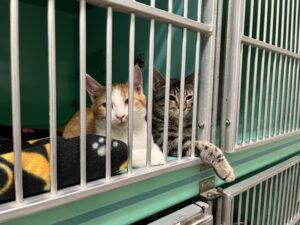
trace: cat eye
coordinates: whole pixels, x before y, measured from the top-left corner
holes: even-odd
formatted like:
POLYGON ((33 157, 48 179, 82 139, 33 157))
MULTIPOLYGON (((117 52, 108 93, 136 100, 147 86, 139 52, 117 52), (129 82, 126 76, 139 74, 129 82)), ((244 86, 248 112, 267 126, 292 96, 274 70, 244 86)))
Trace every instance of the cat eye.
POLYGON ((106 107, 106 103, 105 102, 100 105, 103 106, 105 109, 106 107))
POLYGON ((125 101, 125 104, 128 104, 128 97, 125 101))
POLYGON ((190 100, 194 97, 191 95, 190 95, 186 97, 186 100, 190 100))
POLYGON ((176 101, 176 98, 174 96, 170 95, 169 98, 171 101, 176 101))

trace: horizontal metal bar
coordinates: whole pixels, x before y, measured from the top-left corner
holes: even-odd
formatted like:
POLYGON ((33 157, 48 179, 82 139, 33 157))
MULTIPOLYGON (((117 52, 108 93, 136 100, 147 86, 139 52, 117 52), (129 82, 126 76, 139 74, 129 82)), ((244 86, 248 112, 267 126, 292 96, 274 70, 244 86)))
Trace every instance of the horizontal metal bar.
POLYGON ((272 52, 276 52, 282 55, 283 55, 294 58, 299 60, 300 59, 300 55, 297 54, 292 52, 270 44, 266 43, 262 41, 257 40, 243 35, 241 38, 242 43, 257 47, 263 49, 265 49, 272 52))
POLYGON ((224 189, 224 193, 232 197, 233 197, 249 189, 274 176, 300 162, 300 155, 297 155, 273 167, 255 175, 234 185, 233 185, 226 189, 224 189))
POLYGON ((249 150, 247 149, 252 148, 260 146, 277 141, 287 138, 292 137, 299 135, 300 135, 300 130, 293 132, 282 135, 270 137, 269 139, 265 139, 260 141, 247 143, 242 145, 236 145, 234 149, 234 153, 235 152, 246 150, 249 150))
POLYGON ((212 26, 207 24, 198 22, 172 13, 167 12, 167 11, 152 7, 148 5, 133 1, 127 0, 87 0, 88 3, 97 6, 105 7, 112 6, 114 11, 118 11, 128 13, 135 13, 139 17, 151 19, 155 19, 157 21, 166 23, 170 23, 174 25, 179 27, 183 27, 193 31, 199 32, 203 32, 207 34, 212 34, 212 26))
POLYGON ((37 196, 26 198, 26 204, 19 205, 12 203, 7 203, 0 205, 0 223, 36 212, 48 209, 64 204, 77 200, 79 200, 90 196, 108 191, 124 186, 141 181, 164 174, 181 169, 200 164, 201 160, 198 158, 194 158, 186 157, 179 162, 175 160, 169 162, 165 165, 152 167, 151 169, 147 171, 143 168, 135 170, 133 174, 126 174, 118 176, 113 176, 109 181, 105 182, 105 178, 97 181, 89 182, 83 189, 78 185, 63 189, 58 191, 57 195, 53 196, 49 193, 42 194, 37 196))

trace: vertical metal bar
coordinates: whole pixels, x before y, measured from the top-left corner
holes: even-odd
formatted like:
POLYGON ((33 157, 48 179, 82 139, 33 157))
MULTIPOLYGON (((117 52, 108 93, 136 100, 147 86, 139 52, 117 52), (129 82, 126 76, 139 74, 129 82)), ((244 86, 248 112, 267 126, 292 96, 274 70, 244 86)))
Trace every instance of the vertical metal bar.
POLYGON ((291 191, 290 197, 288 201, 289 203, 287 215, 288 220, 290 220, 292 215, 291 215, 293 203, 292 205, 292 201, 293 202, 295 197, 295 193, 294 189, 295 179, 296 165, 295 165, 291 167, 292 175, 291 191))
POLYGON ((278 194, 277 192, 278 196, 278 202, 277 206, 276 219, 276 225, 278 225, 279 220, 279 216, 281 207, 281 200, 282 188, 283 172, 280 174, 280 180, 278 194))
MULTIPOLYGON (((164 118, 164 128, 163 149, 163 153, 165 160, 165 166, 167 162, 168 146, 168 133, 169 113, 169 101, 170 87, 170 83, 171 63, 171 56, 172 44, 171 46, 172 40, 172 25, 170 22, 168 25, 167 44, 166 63, 166 68, 165 87, 165 100, 164 107, 165 105, 164 118)), ((172 14, 173 8, 173 0, 169 0, 168 3, 168 12, 172 14)))
POLYGON ((111 103, 112 83, 112 37, 113 15, 113 11, 112 7, 108 7, 107 9, 107 13, 106 42, 106 180, 109 181, 111 177, 111 109, 112 101, 111 103))
POLYGON ((14 159, 14 167, 15 197, 17 203, 23 203, 23 193, 22 170, 21 141, 21 124, 20 117, 21 119, 20 104, 20 92, 19 69, 19 0, 10 0, 10 42, 11 76, 11 83, 12 99, 13 137, 14 159))
POLYGON ((289 31, 290 16, 290 0, 287 0, 287 16, 286 14, 287 19, 286 32, 285 45, 285 49, 287 49, 288 51, 289 47, 289 42, 290 44, 289 37, 289 33, 290 29, 289 31))
MULTIPOLYGON (((183 111, 184 103, 185 83, 185 79, 186 59, 186 45, 187 33, 187 29, 185 28, 183 28, 182 47, 181 67, 181 71, 180 88, 180 99, 179 118, 179 123, 178 130, 179 128, 178 135, 178 160, 181 160, 182 156, 182 151, 183 131, 183 111)), ((187 0, 184 0, 184 17, 187 18, 188 2, 187 0)))
POLYGON ((252 199, 252 203, 251 218, 251 225, 252 225, 254 224, 255 210, 256 194, 256 186, 254 186, 253 189, 252 199))
POLYGON ((291 192, 292 187, 291 183, 294 181, 291 181, 291 176, 293 168, 294 167, 292 167, 287 170, 288 172, 288 176, 287 191, 286 200, 284 210, 284 216, 283 223, 285 224, 287 220, 288 219, 290 219, 287 217, 289 213, 289 208, 291 200, 292 190, 291 192))
MULTIPOLYGON (((247 119, 248 109, 249 91, 249 86, 250 70, 251 52, 251 47, 249 44, 248 48, 247 63, 246 75, 245 98, 244 120, 243 131, 243 143, 246 143, 247 127, 247 119)), ((250 12, 250 19, 249 30, 249 34, 250 38, 252 36, 253 24, 253 13, 254 1, 251 1, 250 12)), ((250 136, 250 140, 251 142, 251 138, 250 136)))
POLYGON ((231 211, 230 216, 230 224, 229 222, 230 225, 233 224, 234 214, 234 203, 235 205, 234 201, 235 203, 235 199, 233 196, 231 204, 231 209, 230 213, 231 211))
POLYGON ((258 225, 260 223, 260 219, 261 205, 262 188, 262 183, 260 183, 259 188, 259 195, 258 200, 257 213, 257 217, 256 224, 258 225))
POLYGON ((247 189, 246 194, 245 210, 245 215, 244 218, 245 216, 244 222, 245 220, 245 225, 247 225, 248 219, 248 215, 249 201, 249 189, 247 189))
POLYGON ((295 194, 295 198, 294 196, 292 205, 293 206, 292 211, 292 216, 294 216, 297 212, 298 211, 297 206, 297 195, 299 192, 299 183, 300 179, 299 166, 299 162, 296 166, 296 173, 295 180, 295 184, 293 192, 295 194))
MULTIPOLYGON (((265 224, 266 213, 267 207, 266 203, 267 201, 267 196, 269 192, 268 187, 268 180, 266 180, 265 183, 264 195, 263 206, 262 219, 262 223, 260 224, 265 224)), ((269 204, 268 207, 269 208, 270 208, 269 204)), ((269 213, 268 216, 269 218, 269 213)), ((270 181, 271 183, 271 180, 270 181)))
MULTIPOLYGON (((286 123, 287 116, 286 118, 285 116, 284 123, 285 124, 282 124, 283 120, 284 112, 283 114, 284 102, 285 89, 286 83, 285 85, 286 77, 286 64, 288 59, 289 58, 285 57, 284 72, 284 78, 282 95, 281 108, 280 126, 280 132, 282 128, 283 125, 283 133, 285 133, 286 123)), ((287 14, 286 16, 287 20, 286 29, 285 34, 286 32, 285 43, 285 49, 288 49, 289 32, 289 28, 290 4, 290 0, 287 0, 287 14)), ((288 88, 289 86, 289 77, 290 79, 289 73, 290 75, 289 66, 288 71, 288 75, 287 73, 288 79, 288 88)), ((286 107, 288 104, 288 96, 286 99, 286 107)), ((287 89, 287 94, 289 93, 287 89)), ((286 108, 287 110, 287 107, 286 108)))
MULTIPOLYGON (((295 130, 297 126, 296 125, 296 114, 297 104, 297 100, 299 97, 298 87, 299 77, 299 60, 295 60, 296 66, 297 64, 296 75, 295 73, 296 79, 295 88, 294 105, 294 110, 293 114, 292 125, 291 130, 295 130)), ((298 23, 299 19, 298 14, 299 16, 299 0, 297 0, 296 3, 296 4, 295 27, 294 36, 295 34, 294 41, 294 48, 291 50, 296 53, 297 53, 297 47, 299 31, 298 23)))
POLYGON ((134 62, 135 42, 135 14, 131 12, 130 17, 129 38, 129 80, 128 85, 129 83, 128 90, 129 88, 128 101, 128 151, 129 155, 128 156, 128 174, 132 174, 132 161, 133 141, 133 114, 134 94, 134 62))
MULTIPOLYGON (((223 0, 219 0, 218 2, 217 0, 217 9, 216 40, 215 63, 214 70, 214 76, 213 93, 213 97, 212 116, 211 137, 211 142, 217 145, 219 144, 217 143, 216 142, 217 128, 217 124, 218 104, 219 90, 220 62, 221 42, 221 37, 222 33, 221 32, 222 26, 223 0)), ((237 114, 239 115, 239 111, 237 114)))
POLYGON ((297 195, 297 180, 298 172, 297 170, 298 164, 293 166, 293 171, 292 188, 292 197, 290 201, 291 204, 290 205, 288 214, 288 218, 293 218, 294 214, 293 213, 295 207, 297 195))
POLYGON ((280 211, 279 224, 282 224, 282 220, 284 215, 283 214, 283 213, 287 207, 286 207, 285 203, 286 199, 286 195, 289 193, 286 193, 287 188, 287 184, 286 182, 288 170, 286 170, 282 172, 282 173, 284 177, 283 187, 282 191, 283 189, 282 193, 283 191, 282 196, 283 194, 282 199, 282 204, 280 204, 284 207, 280 207, 281 209, 280 211))
POLYGON ((241 213, 242 199, 242 194, 243 193, 239 194, 239 198, 238 209, 238 220, 237 225, 240 225, 241 223, 240 224, 241 220, 241 213))
MULTIPOLYGON (((279 93, 281 81, 281 76, 282 62, 283 64, 282 60, 284 56, 282 55, 280 55, 279 64, 279 70, 278 72, 279 74, 277 86, 277 96, 276 103, 275 120, 275 134, 276 132, 278 123, 278 119, 280 123, 279 122, 278 134, 280 134, 281 128, 281 120, 279 119, 281 116, 280 117, 278 110, 279 112, 279 101, 280 95, 279 93), (278 115, 279 118, 277 118, 278 115)), ((280 42, 280 46, 281 48, 285 47, 283 45, 284 26, 285 12, 285 6, 286 1, 282 1, 282 7, 281 24, 281 31, 280 29, 281 35, 280 42)))
POLYGON ((295 33, 294 42, 294 47, 293 52, 297 53, 298 41, 299 29, 298 25, 299 17, 298 18, 299 12, 299 0, 295 0, 297 1, 296 4, 296 15, 295 20, 296 18, 295 27, 295 31, 294 35, 295 33))
POLYGON ((222 206, 223 204, 224 213, 222 213, 222 224, 226 225, 230 225, 231 223, 231 217, 233 209, 233 201, 232 197, 225 194, 223 195, 223 199, 222 206))
MULTIPOLYGON (((272 219, 270 224, 269 222, 269 218, 268 221, 268 225, 274 225, 275 223, 275 218, 276 212, 275 214, 276 208, 275 206, 277 205, 278 194, 277 189, 278 191, 278 181, 279 177, 278 176, 280 175, 276 175, 276 177, 274 179, 276 178, 275 185, 274 197, 273 206, 275 207, 272 207, 272 219)), ((271 198, 271 197, 273 193, 271 191, 270 193, 270 200, 271 198)), ((269 206, 271 206, 271 201, 269 201, 269 206)), ((271 215, 270 213, 269 215, 271 215)))
MULTIPOLYGON (((150 170, 151 164, 151 151, 152 145, 151 147, 152 137, 152 120, 153 90, 153 74, 154 54, 154 38, 155 24, 155 20, 151 18, 150 23, 149 44, 149 58, 148 79, 148 99, 147 105, 148 103, 147 114, 147 147, 146 168, 150 170)), ((151 7, 155 7, 155 0, 151 0, 151 7)))
POLYGON ((283 80, 281 96, 281 103, 280 118, 279 135, 282 131, 282 126, 284 131, 283 116, 284 118, 284 98, 285 94, 286 78, 287 75, 286 74, 288 57, 286 56, 284 56, 284 65, 283 80))
POLYGON ((295 7, 295 3, 294 1, 296 0, 292 0, 292 12, 291 16, 292 18, 290 30, 291 35, 290 38, 289 42, 290 42, 289 50, 292 52, 293 52, 294 46, 293 47, 294 42, 293 37, 294 39, 293 32, 295 32, 294 27, 294 13, 295 7))
POLYGON ((285 108, 285 114, 284 112, 285 117, 284 121, 284 125, 283 130, 284 128, 284 133, 285 133, 289 132, 287 131, 288 111, 288 110, 290 106, 290 86, 291 70, 292 58, 290 58, 289 61, 288 72, 287 77, 288 75, 287 86, 287 91, 286 89, 287 94, 285 108))
MULTIPOLYGON (((271 130, 273 126, 272 126, 273 119, 272 121, 273 115, 273 108, 274 94, 276 75, 276 71, 278 72, 276 68, 277 68, 277 61, 278 55, 279 54, 275 53, 275 58, 273 64, 273 75, 271 91, 270 107, 269 116, 269 138, 271 135, 271 130)), ((276 24, 275 33, 275 46, 278 46, 278 41, 279 33, 278 35, 279 23, 279 14, 280 2, 281 1, 277 0, 276 15, 276 21, 275 26, 276 24)), ((274 124, 274 136, 276 132, 275 126, 275 123, 274 124)), ((278 96, 278 90, 279 92, 278 88, 276 91, 276 95, 278 96)), ((276 121, 276 115, 275 117, 275 121, 276 121)))
POLYGON ((294 95, 296 94, 296 89, 294 94, 295 80, 295 75, 296 59, 291 59, 293 66, 292 70, 292 74, 289 75, 292 76, 291 86, 292 85, 290 100, 290 104, 289 111, 290 109, 289 116, 289 124, 287 130, 287 132, 290 132, 291 131, 292 121, 292 115, 293 107, 295 107, 295 105, 293 105, 293 100, 298 96, 294 95))
MULTIPOLYGON (((255 52, 254 71, 253 85, 252 100, 252 106, 251 117, 250 136, 250 142, 252 142, 254 125, 255 108, 256 96, 256 92, 257 74, 257 68, 258 60, 259 48, 256 48, 255 52)), ((258 14, 256 34, 256 39, 259 40, 260 34, 260 27, 261 9, 261 0, 258 0, 258 14)), ((258 115, 258 118, 260 118, 260 115, 258 115)), ((254 138, 257 139, 257 138, 258 137, 254 138)))
MULTIPOLYGON (((200 41, 200 34, 198 31, 196 39, 195 59, 194 86, 194 99, 193 104, 192 131, 191 142, 192 142, 191 146, 192 150, 191 155, 193 158, 195 155, 195 147, 196 129, 197 119, 198 99, 198 93, 199 73, 199 69, 200 41)), ((198 22, 201 22, 202 0, 198 0, 197 19, 198 22)))
POLYGON ((56 123, 56 57, 55 34, 55 0, 48 0, 47 18, 48 24, 48 48, 49 82, 49 107, 50 113, 49 111, 50 120, 49 118, 50 126, 50 145, 51 149, 50 154, 50 159, 51 181, 51 193, 54 194, 57 192, 57 151, 56 130, 57 132, 56 123))
MULTIPOLYGON (((244 9, 245 1, 234 1, 230 0, 232 1, 228 1, 228 12, 229 18, 227 24, 226 45, 226 49, 230 49, 230 51, 226 51, 225 60, 224 82, 222 114, 221 133, 221 147, 227 151, 234 151, 235 146, 238 134, 238 117, 240 97, 239 93, 241 92, 240 88, 241 72, 240 60, 242 57, 241 52, 242 54, 241 48, 243 48, 241 41, 241 37, 243 33, 244 25, 243 19, 245 15, 242 13, 244 9), (234 32, 231 31, 233 28, 234 32)), ((201 65, 202 68, 202 62, 201 65)))
POLYGON ((299 122, 296 121, 298 121, 296 115, 298 114, 298 117, 299 115, 299 109, 298 111, 297 109, 297 99, 298 101, 298 108, 299 106, 300 100, 299 93, 300 95, 299 79, 300 81, 299 76, 299 66, 300 62, 298 59, 297 61, 297 70, 296 75, 297 73, 296 88, 296 94, 294 105, 295 103, 294 112, 294 117, 293 128, 295 131, 298 127, 299 122), (298 112, 297 114, 297 110, 298 112))
MULTIPOLYGON (((264 121, 262 135, 263 139, 265 137, 267 117, 268 105, 269 105, 268 100, 269 94, 269 90, 270 70, 271 58, 272 54, 270 51, 268 55, 267 77, 267 81, 266 94, 265 100, 264 121)), ((265 56, 266 52, 263 48, 263 53, 261 67, 260 87, 259 104, 258 118, 257 133, 258 138, 259 138, 260 128, 260 119, 262 104, 263 87, 264 73, 265 56)), ((263 32, 263 42, 266 42, 267 19, 268 13, 268 1, 265 1, 265 6, 263 32)), ((270 32, 269 43, 272 43, 273 35, 273 27, 274 7, 274 1, 272 1, 271 6, 271 13, 270 32)), ((268 135, 270 136, 270 132, 268 135)))
MULTIPOLYGON (((300 117, 300 99, 299 95, 300 91, 300 83, 299 81, 298 91, 299 89, 298 94, 298 105, 297 114, 297 118, 296 127, 298 131, 300 128, 300 123, 299 125, 300 117)), ((298 67, 299 69, 299 65, 300 61, 298 61, 298 67)), ((299 77, 299 72, 298 75, 299 77)), ((300 38, 300 35, 299 36, 300 38)))
POLYGON ((80 75, 80 175, 81 179, 80 180, 80 185, 85 187, 86 183, 86 0, 80 0, 80 13, 79 17, 80 23, 80 75))
MULTIPOLYGON (((238 96, 241 96, 241 87, 242 77, 243 59, 244 58, 243 55, 244 47, 243 43, 240 43, 240 57, 238 58, 239 62, 238 64, 239 66, 238 88, 238 96)), ((244 23, 246 6, 245 1, 246 0, 242 0, 244 1, 241 1, 240 11, 240 17, 241 23, 240 21, 241 31, 241 35, 245 34, 244 33, 245 27, 244 23)), ((236 126, 236 130, 234 140, 235 145, 238 141, 239 130, 240 122, 240 100, 241 99, 237 100, 237 115, 236 122, 237 120, 236 126)))
POLYGON ((201 39, 201 47, 200 68, 200 72, 201 76, 199 76, 199 101, 202 104, 198 104, 198 120, 199 127, 197 136, 199 140, 210 140, 211 123, 212 101, 213 90, 214 66, 216 29, 215 30, 216 22, 216 9, 217 1, 213 0, 211 1, 203 1, 203 8, 202 10, 203 14, 202 18, 202 22, 212 24, 213 29, 211 35, 205 38, 201 39))

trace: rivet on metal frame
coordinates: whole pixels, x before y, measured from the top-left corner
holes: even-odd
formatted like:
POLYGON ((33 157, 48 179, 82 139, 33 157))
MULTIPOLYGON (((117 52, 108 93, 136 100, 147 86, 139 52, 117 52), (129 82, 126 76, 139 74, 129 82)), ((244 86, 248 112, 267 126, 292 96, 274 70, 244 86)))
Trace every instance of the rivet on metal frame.
POLYGON ((205 127, 205 123, 201 122, 198 122, 198 126, 200 129, 204 129, 205 127))
POLYGON ((227 127, 230 126, 231 123, 229 119, 226 119, 225 123, 227 127))

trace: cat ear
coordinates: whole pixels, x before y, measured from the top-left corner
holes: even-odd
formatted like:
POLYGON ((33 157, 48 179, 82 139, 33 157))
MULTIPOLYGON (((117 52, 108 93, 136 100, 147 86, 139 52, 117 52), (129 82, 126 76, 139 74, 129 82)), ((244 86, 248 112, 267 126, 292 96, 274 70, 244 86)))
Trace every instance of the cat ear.
POLYGON ((158 70, 154 69, 153 76, 153 90, 156 91, 162 88, 165 84, 165 80, 161 73, 158 70))
MULTIPOLYGON (((193 85, 194 83, 194 73, 191 74, 185 78, 185 84, 189 84, 193 85)), ((200 69, 199 71, 199 76, 200 74, 200 69)))
POLYGON ((135 65, 134 70, 134 90, 138 93, 140 94, 143 93, 143 77, 142 72, 139 66, 137 65, 135 65))
POLYGON ((104 89, 105 88, 94 79, 90 76, 91 75, 86 74, 86 89, 91 100, 93 102, 99 97, 101 93, 104 89))

